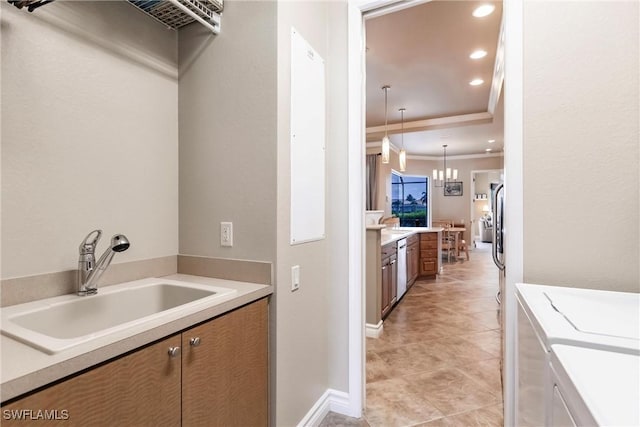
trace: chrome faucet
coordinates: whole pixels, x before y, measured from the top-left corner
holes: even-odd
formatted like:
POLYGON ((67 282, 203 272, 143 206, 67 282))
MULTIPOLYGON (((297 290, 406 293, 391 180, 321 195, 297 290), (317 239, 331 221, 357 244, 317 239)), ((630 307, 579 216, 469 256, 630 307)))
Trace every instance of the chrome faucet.
POLYGON ((77 294, 81 296, 92 295, 97 293, 97 282, 110 264, 116 252, 122 252, 128 249, 130 244, 126 236, 119 234, 114 235, 111 240, 111 245, 102 255, 96 264, 95 257, 95 252, 96 246, 102 234, 102 230, 94 230, 88 234, 79 247, 78 275, 78 289, 77 294))

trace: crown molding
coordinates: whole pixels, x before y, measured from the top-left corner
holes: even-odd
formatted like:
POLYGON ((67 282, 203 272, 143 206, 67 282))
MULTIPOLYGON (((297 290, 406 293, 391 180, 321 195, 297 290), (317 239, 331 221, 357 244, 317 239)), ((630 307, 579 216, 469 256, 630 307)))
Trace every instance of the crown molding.
MULTIPOLYGON (((476 154, 456 155, 447 155, 447 159, 461 160, 468 159, 484 158, 493 157, 503 157, 505 153, 501 152, 496 153, 480 153, 476 154)), ((408 154, 407 159, 415 160, 436 161, 444 160, 444 156, 437 156, 415 155, 408 154)), ((376 142, 370 142, 366 143, 366 148, 381 148, 381 140, 376 142)), ((395 145, 391 143, 389 148, 396 153, 399 153, 399 149, 395 145)))
MULTIPOLYGON (((496 153, 484 153, 461 155, 447 155, 447 159, 456 159, 458 160, 471 159, 493 157, 503 157, 505 153, 501 152, 496 153)), ((445 156, 436 156, 414 155, 408 154, 406 159, 417 160, 427 160, 436 161, 443 160, 445 156)), ((381 140, 376 142, 370 142, 366 143, 366 148, 381 148, 381 140)), ((399 149, 395 145, 391 143, 389 148, 396 153, 399 153, 399 149)))
MULTIPOLYGON (((364 0, 367 4, 362 10, 364 19, 367 20, 415 6, 432 1, 430 0, 379 0, 371 2, 370 0, 364 0)), ((362 3, 362 0, 356 0, 356 5, 358 2, 362 3)))
MULTIPOLYGON (((381 148, 382 144, 382 142, 381 141, 378 141, 374 142, 367 142, 366 144, 366 148, 381 148)), ((394 144, 390 142, 390 150, 396 153, 399 153, 400 150, 394 144)))
MULTIPOLYGON (((479 154, 457 155, 451 156, 447 154, 447 159, 455 160, 476 159, 481 158, 498 157, 502 157, 505 155, 501 152, 499 153, 483 153, 479 154)), ((407 155, 407 160, 437 160, 435 161, 443 160, 445 156, 434 156, 412 155, 407 155)))
MULTIPOLYGON (((438 129, 489 123, 493 121, 493 115, 488 112, 475 113, 453 116, 404 122, 404 132, 406 133, 438 129)), ((367 137, 373 137, 384 134, 385 130, 385 125, 369 127, 366 130, 367 137)), ((397 134, 402 133, 402 125, 399 123, 386 125, 386 130, 388 134, 397 134)))
POLYGON ((491 114, 493 115, 499 100, 503 84, 505 72, 504 71, 504 53, 505 49, 504 42, 505 44, 504 29, 504 13, 503 15, 499 32, 494 68, 487 110, 491 114))

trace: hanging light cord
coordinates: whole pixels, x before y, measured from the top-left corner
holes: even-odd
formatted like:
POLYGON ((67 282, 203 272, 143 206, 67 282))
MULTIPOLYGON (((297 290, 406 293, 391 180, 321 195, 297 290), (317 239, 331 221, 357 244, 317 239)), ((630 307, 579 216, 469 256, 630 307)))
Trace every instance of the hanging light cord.
POLYGON ((443 173, 444 175, 444 181, 442 182, 447 182, 447 178, 446 171, 447 171, 446 164, 446 151, 447 145, 443 145, 444 153, 444 169, 443 173))
POLYGON ((402 123, 401 127, 402 135, 401 141, 402 143, 402 147, 404 150, 404 127, 403 129, 404 123, 404 108, 402 108, 401 111, 401 117, 402 123))
POLYGON ((387 136, 387 95, 389 87, 387 86, 384 87, 385 91, 385 136, 387 136))

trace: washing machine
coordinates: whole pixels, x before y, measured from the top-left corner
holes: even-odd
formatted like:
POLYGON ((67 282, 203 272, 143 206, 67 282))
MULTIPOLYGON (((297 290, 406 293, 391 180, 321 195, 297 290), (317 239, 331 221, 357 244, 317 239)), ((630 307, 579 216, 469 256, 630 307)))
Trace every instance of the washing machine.
POLYGON ((550 365, 552 345, 565 345, 631 355, 640 355, 640 294, 528 284, 516 284, 517 311, 516 364, 516 417, 517 425, 521 427, 550 425, 553 394, 550 365))
POLYGON ((631 354, 575 346, 559 345, 552 345, 550 366, 552 399, 549 425, 553 427, 604 426, 640 426, 640 356, 631 354))

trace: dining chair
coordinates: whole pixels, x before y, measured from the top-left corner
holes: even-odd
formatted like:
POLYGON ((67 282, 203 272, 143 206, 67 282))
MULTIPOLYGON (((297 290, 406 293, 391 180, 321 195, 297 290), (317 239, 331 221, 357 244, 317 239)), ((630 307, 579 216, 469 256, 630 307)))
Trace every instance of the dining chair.
POLYGON ((463 239, 459 239, 458 248, 458 252, 464 252, 466 255, 466 260, 469 261, 469 255, 468 246, 465 240, 463 239))
POLYGON ((444 231, 442 233, 442 238, 441 245, 443 253, 447 253, 447 261, 451 263, 451 258, 453 254, 454 260, 455 260, 456 253, 455 242, 455 236, 448 230, 449 226, 446 226, 444 231))

